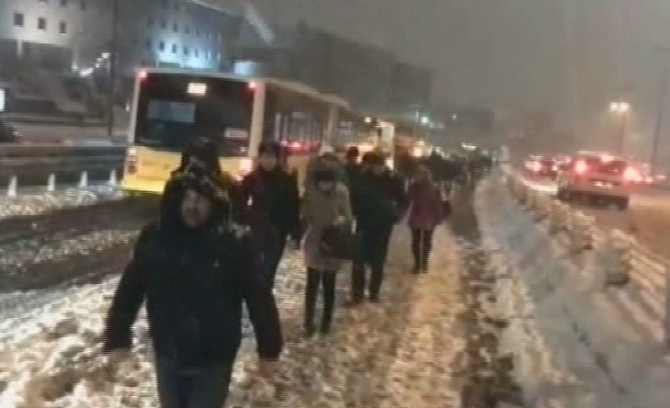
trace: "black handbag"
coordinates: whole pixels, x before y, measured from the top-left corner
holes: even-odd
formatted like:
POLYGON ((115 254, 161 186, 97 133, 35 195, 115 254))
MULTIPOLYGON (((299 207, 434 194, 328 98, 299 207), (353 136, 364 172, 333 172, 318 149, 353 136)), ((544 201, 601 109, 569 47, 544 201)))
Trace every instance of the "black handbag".
POLYGON ((351 228, 335 226, 325 229, 322 233, 320 239, 320 245, 319 249, 322 256, 346 261, 352 261, 357 259, 359 250, 358 247, 357 237, 351 230, 351 228))

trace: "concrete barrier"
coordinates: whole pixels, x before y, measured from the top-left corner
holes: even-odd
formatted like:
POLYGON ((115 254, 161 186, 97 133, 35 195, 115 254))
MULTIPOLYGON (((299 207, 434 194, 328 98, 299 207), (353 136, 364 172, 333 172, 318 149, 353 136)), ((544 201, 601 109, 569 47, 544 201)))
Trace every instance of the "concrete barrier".
POLYGON ((490 195, 487 200, 478 199, 477 207, 485 243, 495 254, 498 269, 505 274, 498 297, 499 305, 514 305, 513 327, 516 331, 515 344, 510 345, 520 354, 518 370, 524 372, 533 400, 529 406, 665 408, 670 397, 670 364, 666 362, 667 343, 670 338, 670 292, 667 262, 649 251, 624 232, 604 233, 592 220, 576 211, 555 216, 564 225, 558 233, 550 234, 550 218, 538 222, 533 211, 511 199, 510 194, 528 195, 517 190, 519 183, 512 180, 513 186, 506 191, 493 182, 484 187, 490 195), (578 240, 575 226, 579 223, 589 227, 593 242, 591 250, 573 251, 578 240), (533 339, 519 339, 531 332, 533 339), (543 373, 539 367, 553 365, 543 373), (542 349, 531 351, 534 346, 542 349))

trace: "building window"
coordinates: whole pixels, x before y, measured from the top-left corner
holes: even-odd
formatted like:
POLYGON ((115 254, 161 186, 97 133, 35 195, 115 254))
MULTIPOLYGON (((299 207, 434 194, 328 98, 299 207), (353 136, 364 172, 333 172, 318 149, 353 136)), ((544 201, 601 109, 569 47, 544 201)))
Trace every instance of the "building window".
POLYGON ((63 7, 67 7, 68 4, 68 0, 60 0, 60 6, 63 7))
POLYGON ((80 3, 80 10, 82 11, 86 11, 87 7, 87 1, 85 0, 81 0, 80 3))
POLYGON ((59 33, 63 35, 67 33, 67 26, 65 22, 60 22, 59 27, 59 33))
POLYGON ((190 34, 190 27, 186 26, 185 28, 184 26, 184 31, 186 34, 190 34))
POLYGON ((163 41, 161 41, 159 45, 159 49, 160 51, 164 51, 165 49, 165 42, 163 41))
POLYGON ((173 32, 177 33, 179 31, 179 27, 177 23, 174 23, 172 29, 173 27, 173 32))
POLYGON ((23 27, 24 25, 24 14, 22 13, 14 13, 14 19, 13 17, 14 25, 14 26, 19 27, 23 27))
POLYGON ((145 47, 150 49, 152 45, 152 42, 150 38, 147 38, 145 41, 145 47))
POLYGON ((189 54, 189 48, 185 46, 183 49, 183 54, 186 56, 190 55, 189 54))
POLYGON ((38 20, 37 26, 39 30, 43 30, 43 31, 47 29, 47 21, 45 18, 40 17, 38 20))
POLYGON ((172 44, 172 53, 176 54, 178 52, 178 48, 177 44, 172 44))
POLYGON ((166 29, 167 25, 167 22, 165 20, 161 20, 160 26, 162 29, 166 29))

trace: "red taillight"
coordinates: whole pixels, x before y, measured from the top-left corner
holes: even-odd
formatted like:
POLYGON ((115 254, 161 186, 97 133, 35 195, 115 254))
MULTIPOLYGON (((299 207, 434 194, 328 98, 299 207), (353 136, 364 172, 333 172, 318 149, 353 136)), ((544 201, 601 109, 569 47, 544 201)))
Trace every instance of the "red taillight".
POLYGON ((257 87, 257 83, 252 81, 247 84, 247 86, 250 91, 254 91, 257 87))
POLYGON ((138 72, 138 79, 141 81, 146 79, 148 75, 148 73, 146 71, 142 70, 138 72))
POLYGON ((625 180, 625 181, 632 182, 640 182, 642 179, 641 174, 635 169, 629 167, 624 171, 624 175, 623 176, 625 180))
POLYGON ((532 162, 530 166, 531 167, 531 171, 536 172, 538 172, 542 170, 542 165, 538 162, 532 162))
POLYGON ((580 175, 586 173, 588 170, 588 166, 585 162, 581 161, 577 161, 574 167, 575 172, 580 175))

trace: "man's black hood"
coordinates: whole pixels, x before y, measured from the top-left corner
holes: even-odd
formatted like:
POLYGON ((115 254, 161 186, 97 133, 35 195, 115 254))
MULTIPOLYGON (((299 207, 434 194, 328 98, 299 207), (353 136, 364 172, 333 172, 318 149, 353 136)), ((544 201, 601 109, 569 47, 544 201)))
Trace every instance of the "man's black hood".
POLYGON ((190 167, 186 172, 176 175, 170 181, 172 190, 170 196, 164 195, 160 206, 160 218, 161 226, 171 229, 178 230, 186 230, 190 229, 184 225, 181 214, 181 205, 187 191, 191 190, 195 191, 211 200, 212 204, 212 214, 210 218, 202 228, 204 229, 215 228, 224 224, 230 218, 231 206, 230 200, 226 191, 222 190, 219 185, 206 170, 196 167, 190 167))

